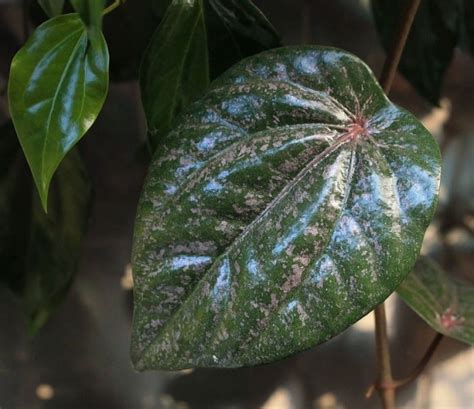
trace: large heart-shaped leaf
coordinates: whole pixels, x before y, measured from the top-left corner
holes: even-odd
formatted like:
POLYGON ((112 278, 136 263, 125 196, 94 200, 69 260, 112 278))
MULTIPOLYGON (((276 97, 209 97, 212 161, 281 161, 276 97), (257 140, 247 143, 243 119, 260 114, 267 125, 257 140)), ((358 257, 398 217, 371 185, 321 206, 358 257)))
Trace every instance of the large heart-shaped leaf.
POLYGON ((0 175, 0 260, 2 267, 0 281, 4 283, 22 298, 26 313, 30 332, 35 333, 46 321, 65 296, 76 270, 90 207, 91 189, 84 165, 78 152, 74 151, 67 155, 53 179, 49 202, 50 206, 49 214, 44 213, 27 168, 26 162, 23 156, 11 123, 0 128, 0 155, 3 159, 0 175))
POLYGON ((422 318, 435 330, 445 335, 465 342, 474 345, 474 284, 456 279, 444 271, 436 264, 427 257, 420 257, 416 264, 414 271, 405 279, 397 291, 401 298, 422 318))
POLYGON ((16 131, 29 164, 44 207, 46 209, 49 186, 53 175, 61 161, 94 122, 103 105, 108 90, 108 53, 105 41, 101 33, 96 31, 97 37, 89 40, 88 31, 76 13, 56 17, 39 26, 22 49, 17 53, 12 62, 8 90, 10 109, 16 131))
POLYGON ((440 152, 434 139, 411 114, 393 105, 385 96, 369 68, 355 56, 337 49, 312 47, 289 47, 266 52, 242 61, 214 83, 204 97, 190 107, 167 136, 152 163, 139 206, 135 230, 133 262, 135 286, 135 304, 131 356, 136 368, 234 367, 271 362, 330 339, 369 312, 399 286, 416 261, 426 227, 432 218, 437 198, 440 172, 440 152))

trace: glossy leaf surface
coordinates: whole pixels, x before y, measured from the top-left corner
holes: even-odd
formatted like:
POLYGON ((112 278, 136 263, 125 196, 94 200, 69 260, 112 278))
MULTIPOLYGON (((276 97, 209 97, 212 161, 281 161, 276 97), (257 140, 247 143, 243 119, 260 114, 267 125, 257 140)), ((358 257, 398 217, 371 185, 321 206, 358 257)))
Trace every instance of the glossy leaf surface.
POLYGON ((415 264, 425 230, 432 217, 437 197, 440 169, 439 148, 431 136, 412 115, 392 104, 384 95, 369 68, 355 56, 340 50, 314 47, 292 47, 263 52, 236 65, 213 84, 205 96, 191 106, 165 138, 152 163, 139 206, 135 230, 133 263, 135 288, 132 357, 136 369, 203 367, 236 367, 269 362, 306 349, 333 337, 366 314, 395 290, 415 264))
POLYGON ((61 14, 63 10, 65 1, 63 0, 38 0, 38 2, 44 11, 49 17, 53 17, 57 16, 61 14))
POLYGON ((94 40, 89 42, 86 28, 76 14, 57 16, 38 27, 22 49, 15 56, 12 63, 9 81, 9 99, 10 109, 15 128, 29 164, 44 207, 46 209, 48 190, 51 179, 60 162, 91 126, 102 108, 108 90, 108 53, 105 41, 100 33, 94 40))
POLYGON ((418 261, 413 272, 405 279, 397 291, 403 300, 422 318, 435 330, 445 335, 465 342, 474 346, 474 285, 465 281, 460 281, 452 277, 439 266, 427 257, 421 257, 418 261))
POLYGON ((157 146, 159 138, 168 132, 174 117, 188 104, 199 96, 207 86, 209 82, 209 73, 206 32, 202 0, 173 0, 168 9, 157 31, 153 36, 143 58, 140 75, 141 94, 150 133, 150 142, 154 150, 157 146))
POLYGON ((0 150, 2 165, 0 177, 0 261, 2 265, 0 280, 9 287, 22 298, 27 316, 29 330, 32 334, 41 327, 64 298, 75 273, 80 254, 81 246, 90 209, 91 189, 84 165, 77 151, 71 152, 63 161, 53 179, 49 201, 49 214, 44 213, 27 168, 27 165, 11 124, 1 127, 0 150))
MULTIPOLYGON (((421 2, 403 53, 399 68, 403 74, 425 98, 434 104, 438 103, 442 88, 443 78, 453 57, 454 49, 459 45, 466 50, 472 53, 474 52, 474 25, 473 21, 474 13, 474 2, 470 0, 455 0, 451 1, 439 0, 425 0, 421 2)), ((384 48, 387 50, 391 47, 403 14, 410 0, 372 0, 372 7, 375 20, 384 48)))
POLYGON ((279 45, 278 35, 257 7, 250 0, 232 1, 173 0, 162 22, 152 39, 142 62, 140 80, 143 103, 147 118, 151 145, 154 150, 161 139, 170 129, 174 118, 190 103, 203 93, 210 81, 242 58, 279 45))

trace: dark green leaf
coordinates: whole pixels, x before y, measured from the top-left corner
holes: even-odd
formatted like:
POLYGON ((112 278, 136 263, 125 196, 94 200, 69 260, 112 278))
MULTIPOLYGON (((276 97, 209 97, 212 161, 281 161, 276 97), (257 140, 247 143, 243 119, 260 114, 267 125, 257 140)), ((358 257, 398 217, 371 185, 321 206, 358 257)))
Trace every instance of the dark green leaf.
POLYGON ((57 306, 64 298, 76 270, 80 254, 82 240, 89 212, 91 195, 90 185, 81 159, 77 151, 73 151, 65 157, 53 179, 49 201, 50 214, 43 213, 38 195, 35 191, 11 123, 1 128, 0 149, 2 164, 0 179, 0 218, 1 222, 0 239, 0 260, 2 267, 1 280, 22 297, 28 319, 29 330, 33 334, 43 325, 57 306))
POLYGON ((153 37, 143 59, 140 75, 141 94, 150 133, 150 143, 154 151, 160 138, 167 133, 176 114, 203 92, 209 82, 208 53, 202 0, 173 0, 167 11, 163 20, 153 37))
POLYGON ((153 161, 140 203, 135 228, 133 263, 135 286, 135 305, 131 356, 137 369, 163 368, 172 369, 199 366, 234 367, 269 362, 311 347, 334 336, 369 312, 399 286, 416 262, 425 230, 433 216, 437 198, 440 172, 439 146, 414 116, 392 104, 383 93, 369 68, 355 56, 333 48, 293 47, 269 51, 244 60, 217 80, 203 98, 192 104, 165 138, 153 161))
POLYGON ((29 164, 45 210, 46 208, 49 185, 52 177, 59 164, 65 156, 91 126, 102 108, 107 93, 108 83, 108 53, 105 41, 99 32, 96 41, 89 43, 86 28, 75 13, 56 17, 39 26, 25 45, 16 55, 12 63, 9 81, 9 99, 10 109, 15 128, 29 164))
POLYGON ((63 10, 65 0, 38 0, 38 2, 41 6, 45 13, 50 17, 54 17, 61 14, 63 10))
POLYGON ((102 20, 105 2, 105 0, 70 0, 71 3, 74 9, 80 16, 86 26, 96 29, 98 31, 100 31, 102 27, 102 20))
POLYGON ((465 342, 474 346, 474 284, 458 280, 452 277, 427 257, 421 257, 418 261, 413 272, 405 279, 397 291, 404 301, 435 330, 445 335, 465 342))
MULTIPOLYGON (((279 39, 274 29, 255 5, 249 0, 204 1, 198 0, 174 0, 169 7, 163 21, 151 41, 143 60, 140 80, 143 102, 149 126, 151 147, 154 151, 162 136, 168 132, 175 117, 185 107, 199 96, 207 86, 209 81, 243 58, 269 48, 279 46, 279 39)), ((155 2, 163 6, 164 2, 155 2)))
MULTIPOLYGON (((463 0, 446 1, 442 0, 425 0, 421 3, 405 47, 399 67, 400 71, 419 92, 432 103, 437 104, 440 97, 443 78, 452 59, 454 49, 457 43, 460 23, 460 5, 463 0)), ((392 45, 405 9, 410 0, 372 0, 372 5, 375 21, 384 47, 387 51, 392 45)))
POLYGON ((249 0, 209 0, 204 3, 209 46, 209 54, 211 78, 215 78, 238 61, 246 57, 268 49, 280 46, 280 39, 275 30, 258 8, 249 0))

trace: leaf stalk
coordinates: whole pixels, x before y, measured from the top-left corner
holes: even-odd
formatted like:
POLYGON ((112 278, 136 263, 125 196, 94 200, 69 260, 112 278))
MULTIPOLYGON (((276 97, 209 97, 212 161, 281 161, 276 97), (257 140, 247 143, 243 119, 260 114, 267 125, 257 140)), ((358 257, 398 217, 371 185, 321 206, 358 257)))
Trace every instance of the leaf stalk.
MULTIPOLYGON (((387 332, 387 325, 385 307, 384 302, 374 309, 375 321, 375 332, 378 379, 377 385, 382 386, 377 388, 382 402, 383 409, 395 409, 395 391, 396 387, 394 386, 391 368, 391 362, 388 337, 387 332)), ((412 0, 409 3, 404 14, 401 19, 401 23, 395 37, 394 42, 386 58, 379 81, 380 84, 387 95, 390 92, 397 69, 406 44, 407 39, 420 4, 422 0, 412 0)))
POLYGON ((103 15, 107 15, 118 7, 126 2, 126 0, 115 0, 115 1, 105 8, 103 12, 103 15))

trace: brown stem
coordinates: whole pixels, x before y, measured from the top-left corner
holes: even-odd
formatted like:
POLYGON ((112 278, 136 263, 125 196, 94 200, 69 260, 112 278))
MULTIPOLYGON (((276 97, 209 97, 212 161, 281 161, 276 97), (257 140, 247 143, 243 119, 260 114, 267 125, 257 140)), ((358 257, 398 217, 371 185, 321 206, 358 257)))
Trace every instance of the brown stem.
POLYGON ((366 393, 366 398, 370 398, 373 394, 375 390, 380 389, 389 389, 394 391, 407 385, 415 380, 422 373, 433 356, 439 345, 444 336, 443 334, 437 333, 424 355, 410 375, 404 379, 392 381, 389 380, 385 382, 380 380, 376 383, 371 385, 368 389, 366 393))
POLYGON ((444 336, 443 334, 437 333, 424 355, 415 368, 411 374, 404 379, 398 380, 394 383, 395 388, 399 388, 405 386, 415 380, 423 371, 426 367, 436 350, 444 336))
POLYGON ((393 45, 390 49, 384 64, 379 81, 384 91, 388 94, 391 88, 395 74, 401 58, 406 42, 408 36, 421 1, 422 0, 412 0, 408 5, 402 18, 398 31, 395 36, 393 45))
POLYGON ((384 409, 395 409, 395 389, 390 387, 393 383, 391 368, 389 345, 387 333, 387 328, 385 307, 384 302, 376 307, 374 311, 375 317, 375 331, 376 347, 377 365, 378 379, 376 385, 379 392, 382 403, 384 409))
MULTIPOLYGON (((383 303, 375 308, 375 330, 376 348, 378 375, 377 389, 380 395, 384 409, 395 409, 395 389, 391 369, 391 363, 387 330, 385 307, 383 303)), ((408 5, 405 12, 402 17, 400 27, 394 39, 394 42, 386 58, 379 81, 386 94, 390 92, 395 74, 397 70, 405 45, 417 11, 422 0, 411 0, 408 5)))

